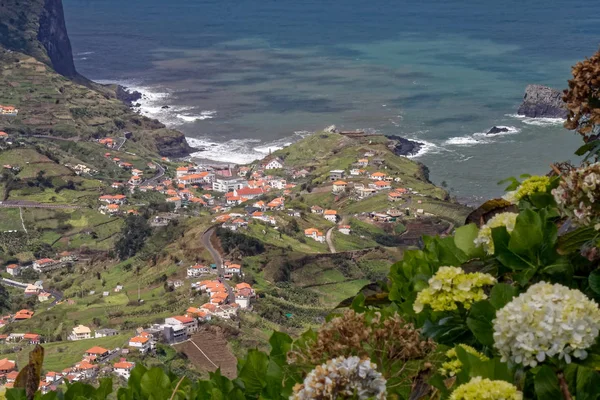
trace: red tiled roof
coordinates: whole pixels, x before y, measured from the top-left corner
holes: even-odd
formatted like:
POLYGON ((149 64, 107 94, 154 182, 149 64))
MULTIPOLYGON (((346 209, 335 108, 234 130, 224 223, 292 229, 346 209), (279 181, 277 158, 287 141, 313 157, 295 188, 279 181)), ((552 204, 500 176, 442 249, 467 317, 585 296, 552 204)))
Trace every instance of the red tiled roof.
POLYGON ((109 351, 109 350, 106 349, 98 346, 94 346, 86 351, 87 354, 96 354, 101 355, 109 351))
POLYGON ((143 344, 149 341, 150 340, 146 337, 137 336, 130 339, 129 342, 137 343, 141 343, 143 344))

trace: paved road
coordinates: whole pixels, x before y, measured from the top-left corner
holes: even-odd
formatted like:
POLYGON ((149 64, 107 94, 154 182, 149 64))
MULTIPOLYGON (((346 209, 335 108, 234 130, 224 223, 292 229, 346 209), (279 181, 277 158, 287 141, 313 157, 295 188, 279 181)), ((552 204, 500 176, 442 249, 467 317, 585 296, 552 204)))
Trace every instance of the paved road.
POLYGON ((330 251, 332 254, 336 253, 336 249, 335 248, 331 237, 334 229, 334 227, 333 227, 329 229, 326 234, 326 240, 329 247, 330 251))
POLYGON ((235 302, 235 296, 232 289, 228 283, 223 279, 224 273, 224 267, 222 258, 220 254, 213 246, 210 240, 214 233, 215 233, 216 227, 212 227, 204 232, 201 238, 201 241, 204 247, 208 250, 212 257, 217 267, 217 272, 219 277, 226 288, 229 296, 228 300, 231 305, 235 302))
POLYGON ((165 174, 165 169, 160 164, 156 163, 154 163, 157 167, 157 172, 153 178, 148 179, 141 184, 143 186, 154 185, 159 183, 160 178, 162 178, 165 174))
POLYGON ((81 208, 80 206, 63 204, 47 204, 21 200, 10 200, 8 201, 0 202, 0 208, 41 208, 58 209, 77 208, 81 208))

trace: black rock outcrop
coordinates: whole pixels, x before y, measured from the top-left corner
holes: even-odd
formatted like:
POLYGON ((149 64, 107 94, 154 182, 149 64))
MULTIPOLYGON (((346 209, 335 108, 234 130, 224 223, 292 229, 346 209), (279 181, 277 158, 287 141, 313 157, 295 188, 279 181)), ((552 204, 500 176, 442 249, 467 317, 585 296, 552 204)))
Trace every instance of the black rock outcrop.
POLYGON ((389 147, 396 155, 405 156, 415 155, 423 148, 424 144, 398 136, 392 135, 385 135, 391 141, 389 147))
POLYGON ((486 133, 489 134, 496 134, 500 133, 509 132, 509 129, 505 127, 500 127, 494 126, 486 133))
POLYGON ((526 89, 523 101, 517 112, 518 115, 534 118, 566 118, 567 112, 565 105, 562 99, 562 94, 560 91, 541 85, 528 85, 526 89))

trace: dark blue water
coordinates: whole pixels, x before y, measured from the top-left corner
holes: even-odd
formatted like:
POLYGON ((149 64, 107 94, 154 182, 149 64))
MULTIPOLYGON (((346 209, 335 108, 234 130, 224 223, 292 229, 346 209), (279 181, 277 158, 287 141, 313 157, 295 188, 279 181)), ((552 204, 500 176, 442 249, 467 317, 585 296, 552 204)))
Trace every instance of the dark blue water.
POLYGON ((241 0, 235 1, 173 0, 168 2, 153 0, 63 0, 78 70, 92 79, 125 82, 148 92, 142 111, 184 131, 194 145, 218 144, 203 156, 230 161, 246 162, 312 131, 332 124, 349 129, 371 129, 425 141, 429 145, 416 159, 429 165, 434 182, 445 180, 458 196, 490 196, 500 192, 495 182, 509 175, 546 172, 549 162, 569 159, 579 140, 554 121, 535 121, 513 117, 527 83, 540 83, 563 89, 570 74, 570 65, 596 51, 600 40, 600 2, 561 1, 403 1, 241 0), (512 134, 492 137, 480 135, 494 125, 509 126, 512 134), (160 109, 165 103, 172 107, 167 110, 160 109))

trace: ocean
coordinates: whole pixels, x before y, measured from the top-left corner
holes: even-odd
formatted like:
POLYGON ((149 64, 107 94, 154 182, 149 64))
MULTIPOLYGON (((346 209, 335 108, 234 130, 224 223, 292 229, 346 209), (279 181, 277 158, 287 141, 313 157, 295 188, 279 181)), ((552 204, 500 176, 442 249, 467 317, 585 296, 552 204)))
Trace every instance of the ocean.
POLYGON ((63 0, 77 70, 87 77, 102 82, 117 82, 145 93, 141 112, 185 133, 192 146, 207 149, 196 156, 222 161, 246 163, 332 124, 347 130, 360 129, 402 136, 427 144, 414 158, 429 167, 433 183, 444 184, 459 198, 488 198, 502 193, 498 180, 526 173, 546 173, 553 161, 574 160, 573 152, 581 141, 561 126, 561 121, 520 118, 515 115, 527 84, 538 83, 561 89, 566 87, 571 65, 597 51, 599 43, 600 2, 573 0, 540 1, 423 0, 416 2, 384 0, 302 0, 169 0, 63 0), (508 126, 509 132, 492 136, 483 134, 493 126, 508 126))

